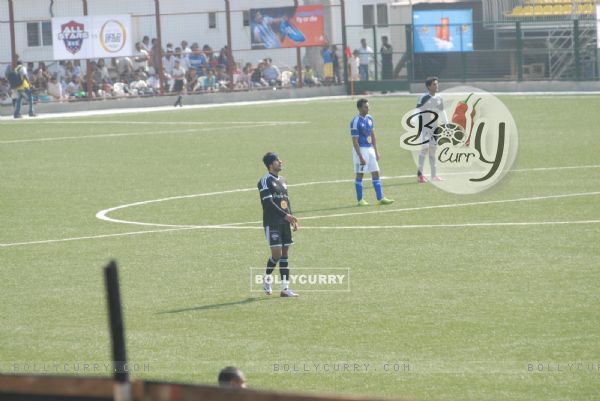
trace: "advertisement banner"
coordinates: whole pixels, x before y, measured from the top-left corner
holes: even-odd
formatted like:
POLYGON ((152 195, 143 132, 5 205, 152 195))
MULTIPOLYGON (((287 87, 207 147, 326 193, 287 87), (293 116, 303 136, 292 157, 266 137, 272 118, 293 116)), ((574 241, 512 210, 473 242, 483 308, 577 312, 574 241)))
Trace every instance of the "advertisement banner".
POLYGON ((472 9, 447 9, 443 10, 413 10, 414 53, 435 52, 464 52, 473 51, 473 32, 472 9))
POLYGON ((131 15, 111 15, 105 16, 58 17, 52 19, 53 47, 54 60, 89 59, 131 56, 132 52, 131 15))
POLYGON ((287 7, 250 9, 251 27, 251 46, 252 50, 261 49, 304 47, 326 45, 323 17, 323 5, 313 5, 309 6, 287 7))
POLYGON ((597 48, 599 48, 600 50, 600 5, 596 5, 596 9, 597 27, 597 48))

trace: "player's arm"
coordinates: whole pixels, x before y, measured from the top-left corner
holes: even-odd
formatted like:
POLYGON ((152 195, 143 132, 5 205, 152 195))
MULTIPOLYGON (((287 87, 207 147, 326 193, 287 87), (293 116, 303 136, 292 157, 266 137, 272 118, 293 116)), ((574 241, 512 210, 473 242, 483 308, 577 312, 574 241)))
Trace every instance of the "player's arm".
POLYGON ((291 225, 294 232, 295 231, 298 229, 298 219, 294 216, 293 215, 292 207, 291 206, 291 202, 289 198, 289 196, 287 200, 288 202, 288 206, 289 214, 286 216, 286 219, 291 225), (289 216, 292 218, 290 219, 289 220, 287 216, 289 216))
POLYGON ((442 124, 446 124, 449 120, 444 107, 443 100, 444 99, 439 99, 441 100, 440 105, 440 123, 442 124))
POLYGON ((353 134, 352 139, 354 149, 356 152, 359 158, 361 166, 366 164, 366 160, 363 158, 358 141, 359 136, 353 134))
POLYGON ((371 135, 371 143, 374 149, 376 156, 376 158, 379 162, 380 157, 379 152, 377 147, 377 143, 376 138, 375 131, 373 128, 371 135))

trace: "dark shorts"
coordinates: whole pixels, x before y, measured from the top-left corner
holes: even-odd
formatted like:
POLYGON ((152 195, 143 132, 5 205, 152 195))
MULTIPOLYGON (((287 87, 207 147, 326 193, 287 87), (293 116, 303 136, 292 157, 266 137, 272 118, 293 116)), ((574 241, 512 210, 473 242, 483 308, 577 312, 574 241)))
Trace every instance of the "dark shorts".
POLYGON ((270 247, 279 247, 283 246, 285 247, 289 246, 293 244, 292 233, 291 228, 289 223, 279 225, 271 226, 265 226, 265 233, 267 241, 270 247))
POLYGON ((183 80, 175 80, 174 87, 173 91, 175 92, 179 92, 183 90, 184 82, 183 80))

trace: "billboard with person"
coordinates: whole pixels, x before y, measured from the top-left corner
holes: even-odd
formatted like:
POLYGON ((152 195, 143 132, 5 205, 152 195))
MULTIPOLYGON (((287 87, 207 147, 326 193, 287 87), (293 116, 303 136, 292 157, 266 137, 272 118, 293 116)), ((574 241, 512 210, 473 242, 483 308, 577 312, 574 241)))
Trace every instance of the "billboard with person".
POLYGON ((413 17, 414 49, 415 53, 434 52, 458 52, 473 51, 473 32, 472 9, 448 9, 444 10, 413 10, 413 17))
POLYGON ((252 50, 261 49, 284 48, 316 46, 322 46, 326 44, 323 19, 323 5, 314 5, 310 6, 298 6, 252 9, 250 10, 251 28, 251 46, 252 50))

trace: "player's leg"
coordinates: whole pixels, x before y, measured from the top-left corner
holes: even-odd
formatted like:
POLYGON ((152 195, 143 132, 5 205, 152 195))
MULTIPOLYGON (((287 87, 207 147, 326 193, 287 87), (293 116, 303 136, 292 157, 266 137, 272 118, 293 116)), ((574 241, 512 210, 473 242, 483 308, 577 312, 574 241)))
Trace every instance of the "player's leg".
POLYGON ((425 159, 429 152, 429 146, 427 145, 423 145, 419 154, 418 159, 418 169, 417 174, 418 182, 421 183, 425 183, 428 181, 427 180, 423 174, 424 165, 425 159))
POLYGON ((429 160, 431 172, 431 180, 434 181, 442 181, 441 176, 440 178, 437 174, 436 167, 436 155, 437 145, 433 145, 429 146, 429 160))
POLYGON ((380 177, 379 168, 378 163, 374 154, 373 155, 370 160, 369 168, 371 172, 373 185, 376 195, 379 204, 384 205, 390 204, 394 202, 394 200, 386 198, 383 193, 380 177))
POLYGON ((271 250, 271 255, 267 262, 266 270, 264 278, 264 284, 263 288, 266 295, 271 295, 272 291, 272 286, 273 278, 272 274, 278 262, 281 258, 282 252, 281 236, 280 235, 279 230, 270 226, 265 226, 265 234, 271 250))
POLYGON ((21 113, 22 97, 22 91, 20 90, 15 90, 16 92, 15 105, 14 118, 19 118, 21 117, 21 113))
POLYGON ((358 206, 364 206, 369 204, 363 199, 363 184, 362 179, 363 181, 364 172, 366 169, 367 165, 360 165, 360 159, 356 153, 355 149, 352 150, 353 156, 354 172, 356 173, 355 182, 355 187, 358 206))
POLYGON ((283 297, 295 297, 299 295, 289 289, 289 267, 288 262, 289 248, 293 243, 292 234, 291 229, 289 224, 284 224, 280 230, 282 235, 281 236, 282 241, 281 256, 279 263, 281 279, 281 291, 280 295, 283 297))

